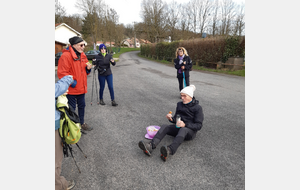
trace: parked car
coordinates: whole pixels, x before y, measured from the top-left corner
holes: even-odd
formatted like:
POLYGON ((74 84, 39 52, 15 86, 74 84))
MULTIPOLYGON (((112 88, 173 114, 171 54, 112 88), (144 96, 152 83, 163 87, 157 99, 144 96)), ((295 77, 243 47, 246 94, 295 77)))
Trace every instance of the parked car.
POLYGON ((95 56, 99 54, 101 52, 98 50, 91 50, 86 52, 85 53, 87 57, 89 61, 90 60, 91 60, 95 58, 95 56))
POLYGON ((55 54, 55 66, 58 66, 58 61, 60 58, 62 54, 62 52, 58 52, 60 53, 55 54))

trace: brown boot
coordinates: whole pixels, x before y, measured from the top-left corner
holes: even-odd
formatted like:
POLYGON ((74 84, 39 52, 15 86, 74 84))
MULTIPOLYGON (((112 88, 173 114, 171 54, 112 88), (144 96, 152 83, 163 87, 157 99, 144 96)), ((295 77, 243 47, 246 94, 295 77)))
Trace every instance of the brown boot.
POLYGON ((160 150, 161 152, 161 156, 160 156, 163 161, 166 161, 168 157, 168 156, 172 154, 172 152, 170 148, 166 146, 162 146, 160 150))
POLYGON ((152 144, 150 143, 145 143, 142 141, 141 140, 138 144, 138 145, 143 151, 146 155, 151 156, 151 153, 153 149, 152 148, 152 144))
POLYGON ((84 122, 81 126, 82 129, 85 130, 90 131, 94 128, 92 127, 91 127, 85 123, 84 122))

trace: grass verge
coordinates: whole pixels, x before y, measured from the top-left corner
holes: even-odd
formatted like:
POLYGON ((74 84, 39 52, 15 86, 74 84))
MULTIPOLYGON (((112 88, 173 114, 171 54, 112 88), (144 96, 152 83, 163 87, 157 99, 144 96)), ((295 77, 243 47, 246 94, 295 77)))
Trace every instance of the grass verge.
POLYGON ((119 50, 121 51, 113 55, 113 58, 119 58, 119 56, 123 53, 133 51, 140 51, 140 48, 122 48, 119 50))
MULTIPOLYGON (((202 66, 199 66, 193 65, 193 70, 199 70, 203 71, 214 72, 226 74, 232 75, 241 76, 245 77, 245 69, 241 70, 229 71, 231 70, 225 69, 216 69, 206 68, 202 66)), ((174 65, 173 62, 171 62, 164 60, 158 60, 150 58, 144 56, 139 53, 138 52, 138 56, 144 58, 148 59, 149 60, 155 61, 159 63, 161 63, 172 66, 174 65)))
MULTIPOLYGON (((140 51, 140 48, 122 48, 119 50, 121 51, 113 55, 113 58, 120 58, 118 57, 123 53, 133 51, 140 51)), ((89 61, 92 65, 92 60, 90 60, 89 61)), ((115 60, 117 62, 119 61, 117 60, 119 59, 115 60)))

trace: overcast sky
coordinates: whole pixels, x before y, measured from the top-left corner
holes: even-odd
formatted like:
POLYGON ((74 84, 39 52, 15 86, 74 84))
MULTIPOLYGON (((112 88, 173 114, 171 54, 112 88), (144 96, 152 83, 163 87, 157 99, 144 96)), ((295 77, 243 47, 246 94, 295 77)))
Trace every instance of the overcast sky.
MULTIPOLYGON (((109 5, 109 7, 115 9, 117 13, 119 16, 119 23, 123 23, 125 25, 129 24, 133 24, 134 20, 136 22, 141 22, 142 20, 140 17, 141 4, 142 0, 105 0, 105 4, 109 5)), ((66 9, 67 14, 70 15, 77 13, 81 14, 81 12, 78 12, 77 8, 75 6, 76 0, 58 0, 62 6, 66 9)), ((235 2, 239 4, 244 3, 245 5, 245 0, 232 0, 235 2)), ((188 2, 190 1, 188 0, 174 0, 179 3, 188 2)), ((168 3, 172 2, 172 0, 162 0, 168 3)))

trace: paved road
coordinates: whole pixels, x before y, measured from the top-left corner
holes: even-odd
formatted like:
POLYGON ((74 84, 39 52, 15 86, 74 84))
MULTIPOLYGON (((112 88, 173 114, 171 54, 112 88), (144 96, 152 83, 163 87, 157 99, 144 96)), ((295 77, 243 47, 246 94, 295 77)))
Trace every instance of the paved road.
POLYGON ((80 175, 71 157, 63 159, 62 175, 69 179, 74 179, 77 183, 75 190, 139 189, 143 190, 152 189, 176 189, 181 190, 194 189, 213 190, 234 189, 238 190, 245 189, 245 78, 220 74, 192 71, 190 83, 196 85, 195 97, 199 100, 204 112, 203 128, 198 132, 196 137, 193 141, 185 142, 180 146, 175 155, 165 162, 160 159, 160 145, 171 144, 173 137, 166 136, 151 157, 147 157, 138 147, 138 141, 145 140, 146 126, 155 125, 169 124, 165 116, 170 111, 175 112, 176 104, 180 100, 175 68, 137 57, 137 52, 131 52, 120 55, 120 61, 112 68, 116 101, 120 106, 112 107, 110 103, 109 89, 105 86, 104 95, 105 106, 97 105, 96 100, 96 94, 93 95, 93 105, 90 104, 91 98, 93 75, 88 76, 88 92, 86 96, 86 114, 85 119, 88 124, 95 128, 82 137, 79 144, 89 158, 85 159, 78 149, 74 147, 76 160, 82 172, 80 175))

